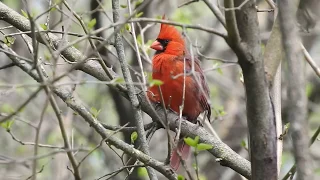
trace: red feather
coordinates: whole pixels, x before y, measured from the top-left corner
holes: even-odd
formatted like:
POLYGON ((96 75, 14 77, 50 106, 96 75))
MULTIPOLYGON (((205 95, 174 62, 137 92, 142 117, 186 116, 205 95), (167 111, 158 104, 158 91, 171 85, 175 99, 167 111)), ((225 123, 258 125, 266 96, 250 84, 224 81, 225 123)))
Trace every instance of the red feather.
MULTIPOLYGON (((157 40, 150 47, 157 50, 157 52, 153 59, 152 65, 153 69, 152 78, 160 80, 164 83, 160 86, 165 105, 179 114, 179 108, 183 102, 183 90, 184 80, 183 76, 184 70, 184 61, 186 62, 185 66, 187 74, 185 78, 185 91, 184 108, 182 111, 182 115, 186 117, 188 121, 195 123, 199 114, 205 111, 208 112, 207 116, 210 121, 211 110, 209 102, 208 104, 209 93, 209 89, 202 70, 200 67, 200 61, 195 57, 193 57, 194 63, 194 73, 189 73, 192 69, 192 60, 185 46, 185 42, 180 33, 175 27, 166 24, 162 24, 157 40)), ((152 101, 161 103, 161 98, 159 90, 157 86, 154 86, 149 88, 148 98, 152 101)), ((174 149, 181 152, 183 158, 187 158, 185 151, 189 154, 190 148, 182 142, 178 144, 178 149, 174 149)), ((175 170, 179 167, 180 160, 176 152, 173 152, 171 160, 171 165, 175 170)))

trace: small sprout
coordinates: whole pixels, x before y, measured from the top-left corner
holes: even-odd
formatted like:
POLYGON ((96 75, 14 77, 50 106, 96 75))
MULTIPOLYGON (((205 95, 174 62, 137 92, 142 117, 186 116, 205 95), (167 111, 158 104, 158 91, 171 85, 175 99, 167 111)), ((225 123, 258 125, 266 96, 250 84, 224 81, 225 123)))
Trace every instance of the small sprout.
POLYGON ((1 126, 2 127, 8 131, 10 131, 10 129, 13 123, 13 120, 8 120, 0 124, 1 126))
POLYGON ((40 24, 40 25, 43 30, 47 30, 48 28, 46 24, 40 24))
POLYGON ((125 24, 125 29, 130 32, 131 30, 131 28, 129 24, 125 24))
POLYGON ((123 4, 119 6, 122 8, 126 8, 128 6, 123 4))
POLYGON ((122 77, 118 77, 114 79, 113 78, 112 82, 119 84, 126 82, 125 81, 122 77))
POLYGON ((245 140, 242 140, 240 144, 245 150, 249 151, 249 149, 248 148, 245 140))
POLYGON ((246 142, 245 140, 242 140, 240 144, 242 147, 246 148, 247 147, 246 142))
POLYGON ((142 39, 141 35, 138 35, 136 39, 139 46, 143 45, 142 44, 142 39))
POLYGON ((135 4, 135 6, 139 6, 144 0, 138 0, 135 4))
POLYGON ((221 68, 218 68, 217 71, 220 75, 223 75, 223 72, 221 68))
POLYGON ((214 147, 212 145, 203 143, 199 143, 198 145, 197 143, 196 149, 199 151, 212 149, 214 147))
POLYGON ((95 107, 91 107, 90 110, 90 111, 94 117, 95 118, 97 118, 101 110, 102 109, 97 110, 95 107))
POLYGON ((179 174, 177 178, 177 180, 185 180, 185 177, 184 176, 179 174))
POLYGON ((150 87, 155 86, 159 86, 163 84, 163 81, 156 79, 151 80, 150 83, 149 81, 150 87))
POLYGON ((90 19, 90 22, 88 22, 87 26, 89 30, 93 29, 93 27, 94 27, 96 23, 96 19, 94 17, 91 21, 90 19))
POLYGON ((15 37, 8 36, 6 37, 5 38, 3 42, 9 47, 14 44, 15 40, 15 37))
POLYGON ((138 176, 141 177, 147 177, 148 175, 147 171, 145 167, 139 167, 137 171, 138 176))
POLYGON ((143 14, 143 12, 140 12, 134 16, 137 18, 138 18, 142 16, 143 14))
POLYGON ((22 9, 21 10, 22 14, 25 18, 29 18, 27 13, 22 9))
POLYGON ((199 136, 196 136, 195 139, 194 139, 196 144, 200 143, 199 142, 199 138, 200 140, 199 136))
POLYGON ((53 12, 57 10, 55 7, 52 7, 50 10, 50 12, 53 12))
POLYGON ((199 141, 199 137, 197 136, 196 135, 195 139, 189 138, 191 137, 184 138, 184 142, 188 145, 192 147, 196 147, 199 141))
POLYGON ((133 133, 132 131, 131 138, 131 142, 132 144, 137 140, 138 136, 137 132, 135 130, 133 133))

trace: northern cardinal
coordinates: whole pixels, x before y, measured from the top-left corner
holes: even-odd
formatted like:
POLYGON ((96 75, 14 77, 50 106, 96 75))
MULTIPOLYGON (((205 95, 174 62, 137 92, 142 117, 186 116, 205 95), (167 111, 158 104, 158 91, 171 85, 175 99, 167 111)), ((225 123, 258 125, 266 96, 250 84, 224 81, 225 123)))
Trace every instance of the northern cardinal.
MULTIPOLYGON (((191 58, 191 57, 186 47, 185 42, 182 36, 176 28, 170 25, 165 24, 161 24, 160 32, 157 38, 150 47, 156 51, 152 61, 152 78, 155 79, 160 80, 164 83, 160 86, 161 92, 160 94, 159 90, 158 86, 153 86, 148 89, 148 97, 152 102, 162 103, 161 94, 162 93, 164 105, 179 114, 179 106, 185 104, 181 114, 189 121, 195 123, 197 122, 197 118, 201 112, 207 111, 208 120, 210 120, 211 108, 208 101, 209 95, 209 89, 202 70, 200 67, 200 61, 195 57, 191 58), (183 89, 184 83, 185 81, 185 97, 183 103, 183 89), (184 60, 185 62, 186 76, 184 81, 184 60), (192 64, 194 65, 194 70, 192 74, 192 64), (195 61, 192 63, 192 59, 195 61)), ((186 145, 182 138, 178 143, 177 148, 173 150, 170 162, 171 167, 175 170, 179 169, 180 162, 180 158, 176 151, 180 152, 182 159, 186 160, 190 153, 190 146, 186 145)))

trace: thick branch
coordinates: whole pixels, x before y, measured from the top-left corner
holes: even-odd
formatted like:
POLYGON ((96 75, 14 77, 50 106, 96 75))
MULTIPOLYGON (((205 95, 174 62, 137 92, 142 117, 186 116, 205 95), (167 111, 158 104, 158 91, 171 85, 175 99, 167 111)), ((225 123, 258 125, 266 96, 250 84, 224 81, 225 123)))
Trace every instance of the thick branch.
MULTIPOLYGON (((226 18, 235 18, 230 21, 226 21, 228 30, 228 34, 232 35, 227 42, 237 55, 241 67, 243 72, 247 101, 247 118, 249 130, 250 143, 250 153, 252 172, 252 179, 264 179, 273 180, 277 179, 277 139, 274 112, 269 93, 269 89, 264 72, 264 64, 261 52, 260 43, 259 30, 257 18, 256 5, 254 0, 250 0, 239 10, 235 11, 235 15, 232 14, 234 10, 226 11, 226 18), (238 33, 234 31, 238 28, 238 33), (236 25, 234 23, 236 19, 236 25)), ((240 5, 245 1, 241 0, 234 0, 234 7, 238 7, 240 5)), ((224 5, 232 5, 231 0, 225 0, 230 2, 224 5)), ((225 7, 228 8, 234 8, 232 7, 225 7)))

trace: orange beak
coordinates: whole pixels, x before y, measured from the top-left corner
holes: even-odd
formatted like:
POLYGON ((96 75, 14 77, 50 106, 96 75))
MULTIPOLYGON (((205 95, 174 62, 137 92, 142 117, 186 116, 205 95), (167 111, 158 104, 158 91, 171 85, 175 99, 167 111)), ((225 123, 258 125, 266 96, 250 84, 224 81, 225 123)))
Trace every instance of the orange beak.
POLYGON ((160 42, 156 40, 156 41, 153 42, 150 47, 151 48, 158 51, 163 51, 163 47, 160 42))

